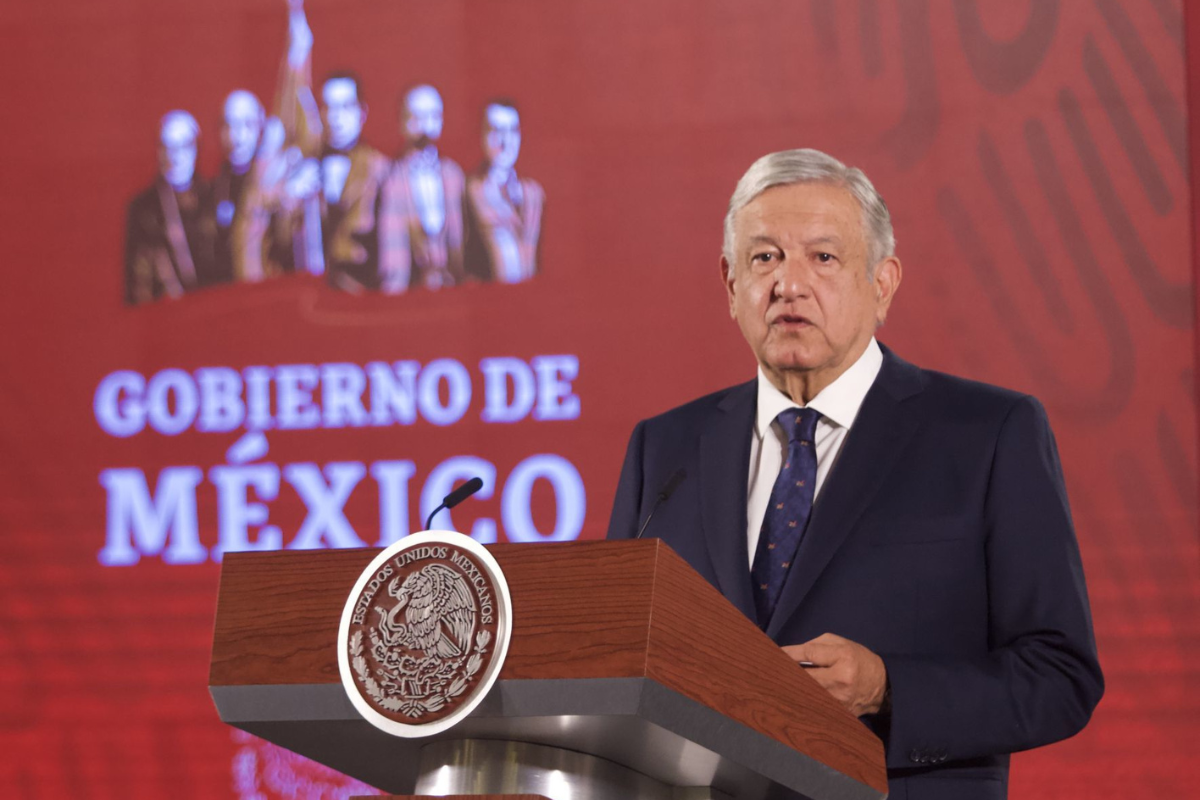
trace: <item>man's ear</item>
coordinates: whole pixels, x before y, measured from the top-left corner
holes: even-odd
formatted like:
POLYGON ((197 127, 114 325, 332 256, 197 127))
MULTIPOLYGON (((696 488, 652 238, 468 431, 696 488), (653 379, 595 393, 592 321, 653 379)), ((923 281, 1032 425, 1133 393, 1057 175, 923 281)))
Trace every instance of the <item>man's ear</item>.
POLYGON ((883 260, 876 265, 873 280, 873 287, 876 293, 877 301, 877 322, 880 326, 885 322, 889 309, 901 282, 903 269, 900 260, 893 255, 883 260))
POLYGON ((726 290, 730 313, 731 318, 736 318, 735 307, 735 281, 734 268, 728 261, 725 255, 722 255, 720 259, 720 265, 722 280, 726 290))

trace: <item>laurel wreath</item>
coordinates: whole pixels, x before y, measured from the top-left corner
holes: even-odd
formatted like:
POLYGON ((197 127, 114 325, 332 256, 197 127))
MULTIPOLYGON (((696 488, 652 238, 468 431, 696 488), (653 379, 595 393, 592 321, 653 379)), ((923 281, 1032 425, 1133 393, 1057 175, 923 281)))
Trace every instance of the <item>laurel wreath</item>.
MULTIPOLYGON (((492 634, 485 630, 477 633, 473 650, 466 659, 464 673, 457 676, 439 692, 423 697, 399 696, 388 696, 373 675, 364 654, 362 630, 354 632, 349 642, 352 667, 367 693, 382 709, 414 718, 441 710, 449 702, 463 693, 471 679, 479 672, 492 634)), ((382 649, 382 644, 372 629, 372 641, 376 649, 382 649)), ((462 662, 461 658, 454 666, 455 671, 462 662)))

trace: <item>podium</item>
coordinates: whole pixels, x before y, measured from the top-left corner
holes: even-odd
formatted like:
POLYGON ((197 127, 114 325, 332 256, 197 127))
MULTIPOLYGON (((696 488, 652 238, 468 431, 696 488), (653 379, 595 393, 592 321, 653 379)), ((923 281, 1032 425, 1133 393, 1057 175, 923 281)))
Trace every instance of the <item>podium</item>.
POLYGON ((378 549, 227 553, 222 568, 210 672, 210 691, 222 721, 395 795, 574 799, 753 800, 799 795, 817 800, 871 800, 887 796, 883 744, 659 539, 637 541, 494 545, 488 548, 504 572, 511 591, 513 628, 508 654, 494 686, 470 716, 444 732, 424 739, 397 738, 372 727, 353 707, 340 681, 335 643, 343 606, 360 574, 378 549))

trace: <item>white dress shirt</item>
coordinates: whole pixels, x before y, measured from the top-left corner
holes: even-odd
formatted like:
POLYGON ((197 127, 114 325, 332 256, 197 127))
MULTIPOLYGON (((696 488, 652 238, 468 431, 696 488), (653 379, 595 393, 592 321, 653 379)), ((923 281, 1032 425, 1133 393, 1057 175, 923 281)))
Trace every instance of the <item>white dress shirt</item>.
POLYGON ((322 183, 327 203, 336 204, 340 201, 352 166, 350 157, 341 153, 335 153, 324 156, 321 163, 322 175, 322 183))
POLYGON ((431 147, 411 158, 409 170, 412 195, 417 214, 423 229, 428 236, 434 236, 440 233, 445 224, 446 215, 444 189, 441 168, 436 148, 431 147))
MULTIPOLYGON (((499 281, 507 283, 515 283, 523 281, 520 247, 510 225, 496 225, 492 230, 492 237, 498 261, 495 268, 499 281)), ((493 166, 489 171, 485 188, 486 195, 496 208, 508 208, 512 217, 520 218, 522 187, 513 169, 493 166)))
MULTIPOLYGON (((774 418, 788 408, 803 408, 773 386, 760 366, 758 373, 757 412, 751 439, 747 503, 747 528, 748 560, 752 566, 767 505, 788 448, 787 437, 774 418)), ((869 389, 875 380, 882 365, 883 355, 873 336, 866 349, 856 362, 806 404, 821 414, 814 436, 817 460, 814 507, 817 499, 869 389)))

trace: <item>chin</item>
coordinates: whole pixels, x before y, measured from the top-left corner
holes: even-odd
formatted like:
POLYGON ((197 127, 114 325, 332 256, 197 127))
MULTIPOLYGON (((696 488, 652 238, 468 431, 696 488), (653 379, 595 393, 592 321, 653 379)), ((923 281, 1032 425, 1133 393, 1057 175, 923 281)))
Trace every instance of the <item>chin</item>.
POLYGON ((779 372, 802 372, 816 369, 824 363, 822 359, 794 353, 782 356, 766 358, 762 360, 769 368, 779 372))
POLYGON ((827 348, 815 347, 810 344, 803 344, 792 337, 790 341, 770 343, 763 349, 760 360, 776 369, 783 370, 805 370, 815 368, 829 360, 830 354, 827 348))

